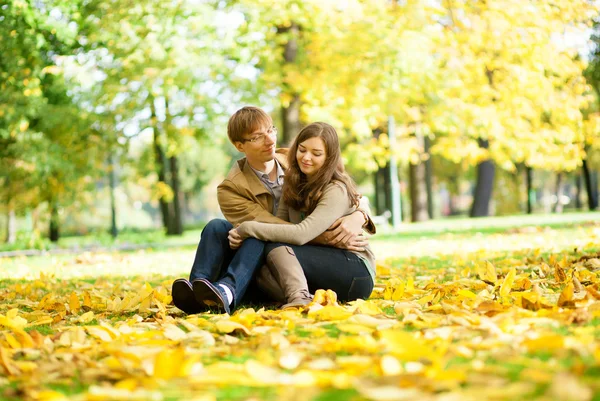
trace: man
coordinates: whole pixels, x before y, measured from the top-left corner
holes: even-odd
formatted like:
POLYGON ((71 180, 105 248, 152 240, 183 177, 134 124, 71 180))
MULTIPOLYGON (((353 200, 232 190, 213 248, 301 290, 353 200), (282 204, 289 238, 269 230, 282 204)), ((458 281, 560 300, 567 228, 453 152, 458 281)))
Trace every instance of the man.
MULTIPOLYGON (((239 223, 250 220, 281 224, 290 224, 275 217, 282 191, 284 172, 287 165, 287 149, 276 149, 277 132, 269 115, 258 107, 244 107, 236 112, 229 120, 227 131, 231 143, 246 157, 237 161, 217 190, 218 201, 223 214, 227 220, 215 219, 209 222, 202 232, 189 279, 178 279, 172 284, 173 303, 180 309, 189 314, 202 312, 213 306, 228 314, 239 305, 256 273, 264 262, 264 242, 251 238, 242 242, 229 237, 230 230, 239 223)), ((363 227, 374 234, 375 228, 367 213, 359 210, 336 221, 328 231, 312 242, 347 249, 361 248, 367 241, 362 232, 363 227)), ((267 276, 262 276, 261 287, 272 296, 277 293, 276 283, 267 276)))

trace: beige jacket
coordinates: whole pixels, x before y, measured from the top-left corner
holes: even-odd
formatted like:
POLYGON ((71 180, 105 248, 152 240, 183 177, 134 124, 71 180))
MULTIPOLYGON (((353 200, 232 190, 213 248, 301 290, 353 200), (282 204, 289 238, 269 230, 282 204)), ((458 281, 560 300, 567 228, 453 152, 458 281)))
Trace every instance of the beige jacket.
MULTIPOLYGON (((274 200, 272 194, 259 179, 246 160, 246 157, 237 161, 230 170, 227 176, 218 187, 217 194, 219 205, 224 216, 234 226, 245 221, 254 221, 285 224, 287 222, 275 217, 272 213, 274 200)), ((283 168, 287 169, 287 149, 277 149, 275 156, 283 168)))

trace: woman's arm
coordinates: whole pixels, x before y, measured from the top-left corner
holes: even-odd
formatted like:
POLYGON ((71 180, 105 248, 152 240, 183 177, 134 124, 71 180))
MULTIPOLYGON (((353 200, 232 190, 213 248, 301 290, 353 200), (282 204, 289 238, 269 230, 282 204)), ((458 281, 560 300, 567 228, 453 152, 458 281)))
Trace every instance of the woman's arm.
POLYGON ((315 238, 329 228, 335 220, 347 213, 349 208, 349 201, 345 187, 335 183, 329 185, 324 192, 314 211, 308 216, 301 223, 285 225, 254 222, 244 222, 237 229, 242 238, 253 237, 263 241, 280 242, 284 242, 296 245, 304 245, 315 238))

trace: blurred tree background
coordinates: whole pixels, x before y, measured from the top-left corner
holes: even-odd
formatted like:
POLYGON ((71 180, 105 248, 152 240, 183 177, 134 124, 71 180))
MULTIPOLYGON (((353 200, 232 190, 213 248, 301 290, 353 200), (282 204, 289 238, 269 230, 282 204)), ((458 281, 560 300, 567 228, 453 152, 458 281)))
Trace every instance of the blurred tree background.
POLYGON ((596 1, 580 0, 535 1, 531 0, 230 0, 182 0, 133 2, 122 0, 4 0, 0 10, 0 239, 12 243, 22 237, 31 243, 41 236, 56 241, 63 234, 84 234, 91 231, 117 232, 161 227, 173 236, 218 214, 214 189, 238 155, 228 142, 225 125, 230 114, 247 103, 259 106, 270 112, 281 132, 279 146, 286 146, 305 123, 318 120, 330 122, 340 133, 347 167, 378 215, 392 209, 390 167, 398 167, 403 221, 418 221, 455 215, 479 216, 596 209, 598 205, 598 171, 600 167, 600 26, 595 22, 600 11, 596 1), (395 141, 390 142, 390 120, 395 121, 395 141))

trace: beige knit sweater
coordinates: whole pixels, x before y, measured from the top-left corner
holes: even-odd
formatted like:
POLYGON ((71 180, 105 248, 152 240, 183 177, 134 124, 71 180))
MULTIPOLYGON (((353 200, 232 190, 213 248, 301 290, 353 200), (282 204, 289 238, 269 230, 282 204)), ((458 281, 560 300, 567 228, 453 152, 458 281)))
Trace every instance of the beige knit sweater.
MULTIPOLYGON (((332 182, 326 186, 320 199, 314 211, 307 216, 303 216, 303 213, 291 208, 282 200, 277 211, 277 217, 294 224, 278 224, 249 221, 243 222, 237 229, 242 238, 253 237, 263 241, 288 243, 294 245, 303 245, 309 242, 324 232, 339 218, 354 212, 356 208, 350 204, 345 185, 338 182, 332 182)), ((368 245, 364 251, 357 252, 351 251, 363 260, 373 279, 375 278, 375 256, 368 245)))

